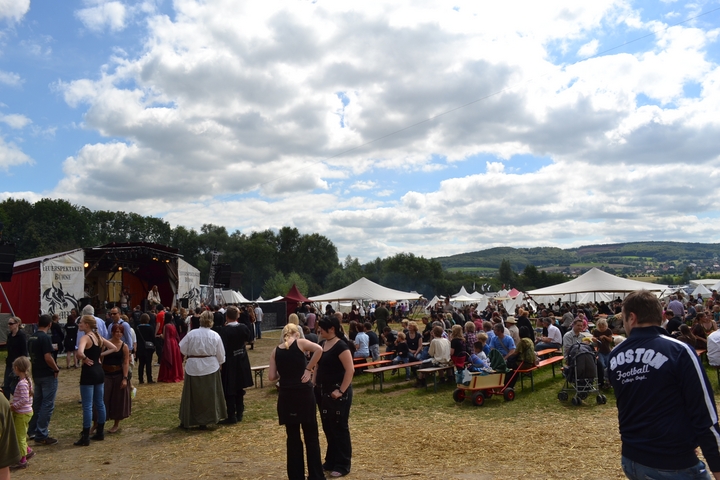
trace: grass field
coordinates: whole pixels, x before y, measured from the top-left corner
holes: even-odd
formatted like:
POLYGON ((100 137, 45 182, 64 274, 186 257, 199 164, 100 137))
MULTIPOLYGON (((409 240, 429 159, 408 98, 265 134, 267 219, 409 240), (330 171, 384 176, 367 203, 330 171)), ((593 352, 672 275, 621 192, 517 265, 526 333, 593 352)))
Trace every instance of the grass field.
MULTIPOLYGON (((524 392, 517 383, 517 398, 510 403, 497 396, 488 399, 483 407, 473 407, 468 400, 459 405, 452 400, 453 385, 441 385, 439 391, 412 388, 414 383, 404 381, 404 375, 387 376, 384 393, 373 389, 370 374, 356 375, 353 384, 355 394, 350 420, 353 443, 353 469, 347 478, 368 479, 412 478, 417 479, 515 479, 520 478, 565 479, 599 479, 624 478, 620 466, 616 408, 614 396, 609 391, 607 405, 595 405, 594 396, 578 408, 556 398, 564 380, 546 368, 536 375, 535 392, 531 392, 527 380, 524 392)), ((26 470, 13 473, 13 478, 56 478, 97 479, 122 477, 134 479, 220 478, 257 479, 285 478, 285 429, 277 424, 276 390, 266 379, 264 388, 247 389, 245 418, 241 424, 211 428, 206 431, 177 429, 181 384, 139 385, 131 417, 121 423, 121 430, 100 444, 93 442, 89 448, 73 447, 81 428, 78 381, 80 371, 62 369, 60 376, 60 386, 50 433, 61 441, 57 446, 36 448, 37 455, 26 470)), ((250 353, 252 365, 267 364, 271 351, 279 341, 279 331, 267 332, 250 353)), ((321 430, 321 444, 324 452, 325 441, 321 430)))

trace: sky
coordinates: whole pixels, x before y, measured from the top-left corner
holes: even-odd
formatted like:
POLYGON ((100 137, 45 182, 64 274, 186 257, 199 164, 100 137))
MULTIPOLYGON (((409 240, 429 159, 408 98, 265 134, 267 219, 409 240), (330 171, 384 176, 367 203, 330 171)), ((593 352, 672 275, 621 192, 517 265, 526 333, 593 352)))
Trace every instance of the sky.
POLYGON ((329 237, 343 259, 348 254, 364 262, 404 252, 436 257, 500 246, 568 248, 591 244, 642 241, 720 242, 720 1, 526 1, 506 2, 395 0, 386 2, 190 0, 0 0, 0 198, 58 198, 96 210, 119 210, 164 218, 172 225, 198 229, 208 222, 245 233, 288 226, 329 237))

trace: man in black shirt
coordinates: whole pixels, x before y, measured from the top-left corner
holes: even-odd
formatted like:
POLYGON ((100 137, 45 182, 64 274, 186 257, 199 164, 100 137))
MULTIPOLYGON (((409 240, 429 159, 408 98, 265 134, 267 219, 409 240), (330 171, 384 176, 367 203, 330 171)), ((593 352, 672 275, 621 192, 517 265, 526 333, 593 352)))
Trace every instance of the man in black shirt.
POLYGON ((673 310, 666 310, 664 314, 666 319, 668 319, 668 322, 665 328, 670 335, 678 331, 682 323, 682 319, 674 314, 673 310))
POLYGON ((51 438, 48 429, 51 417, 53 412, 58 385, 58 379, 59 369, 52 355, 54 349, 50 338, 47 333, 53 321, 49 315, 45 314, 40 316, 38 324, 38 331, 29 338, 28 350, 31 359, 34 395, 33 404, 33 415, 29 423, 28 432, 29 437, 34 438, 36 444, 45 445, 53 445, 58 443, 57 439, 51 438))

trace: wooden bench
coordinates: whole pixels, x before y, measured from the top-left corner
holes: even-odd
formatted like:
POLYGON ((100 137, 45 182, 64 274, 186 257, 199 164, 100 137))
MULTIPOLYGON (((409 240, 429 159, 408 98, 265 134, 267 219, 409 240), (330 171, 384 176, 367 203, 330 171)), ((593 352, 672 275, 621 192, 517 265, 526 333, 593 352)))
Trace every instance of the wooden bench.
MULTIPOLYGON (((371 362, 373 361, 371 356, 367 356, 369 357, 353 357, 353 362, 357 364, 360 363, 371 362)), ((395 352, 383 352, 379 353, 379 359, 385 359, 385 357, 391 357, 395 355, 395 352)))
POLYGON ((263 374, 265 370, 269 368, 269 365, 262 365, 260 366, 255 366, 251 367, 251 371, 253 372, 254 376, 255 389, 256 387, 257 389, 258 378, 260 381, 260 388, 263 388, 263 374))
POLYGON ((562 356, 552 356, 539 362, 538 365, 531 368, 526 369, 518 370, 519 376, 520 374, 521 388, 524 390, 523 380, 525 376, 529 376, 531 383, 531 391, 534 391, 534 381, 533 372, 539 369, 548 365, 552 365, 551 366, 554 378, 555 376, 555 363, 562 362, 565 358, 562 356))
POLYGON ((420 365, 424 362, 419 361, 417 362, 411 362, 403 364, 390 365, 367 369, 365 372, 373 374, 373 390, 375 390, 375 386, 376 380, 379 380, 380 386, 380 391, 383 391, 384 376, 384 372, 397 370, 401 368, 411 367, 420 365))
MULTIPOLYGON (((454 373, 454 365, 451 364, 446 366, 440 366, 418 369, 418 373, 428 374, 432 374, 433 380, 434 392, 437 393, 438 379, 438 373, 443 372, 449 370, 454 373)), ((427 391, 428 386, 426 380, 425 384, 425 388, 427 391)))
POLYGON ((370 367, 386 365, 392 363, 392 360, 380 360, 376 361, 372 361, 364 363, 356 363, 354 366, 357 374, 358 369, 359 370, 364 369, 370 367))
POLYGON ((549 349, 545 349, 538 351, 536 351, 536 355, 540 358, 551 355, 558 354, 558 355, 562 353, 561 350, 553 348, 547 348, 549 349))

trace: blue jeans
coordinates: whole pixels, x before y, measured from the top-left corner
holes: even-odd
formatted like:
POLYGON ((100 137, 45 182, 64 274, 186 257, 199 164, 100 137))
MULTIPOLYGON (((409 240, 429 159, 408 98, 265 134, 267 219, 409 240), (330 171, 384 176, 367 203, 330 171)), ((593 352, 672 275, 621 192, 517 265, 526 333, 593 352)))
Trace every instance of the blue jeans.
POLYGON ((628 479, 633 480, 659 480, 663 479, 682 480, 711 480, 712 478, 710 473, 703 462, 699 461, 697 465, 683 470, 665 470, 657 469, 645 466, 631 460, 626 457, 622 456, 621 463, 623 471, 628 479))
POLYGON ((104 402, 104 383, 94 385, 80 385, 80 389, 83 415, 83 428, 91 428, 92 424, 93 410, 93 405, 97 414, 97 420, 98 424, 104 424, 106 420, 106 412, 104 402))
MULTIPOLYGON (((408 356, 404 358, 399 356, 396 356, 392 361, 393 365, 410 363, 409 362, 410 360, 408 356)), ((406 380, 410 380, 410 369, 411 368, 407 367, 405 368, 406 374, 406 380)))
POLYGON ((419 360, 423 361, 426 360, 430 358, 429 353, 429 346, 424 346, 421 353, 420 352, 419 360))
POLYGON ((262 322, 258 322, 256 321, 254 325, 255 325, 255 338, 259 339, 262 338, 261 331, 261 326, 262 322))
POLYGON ((33 380, 34 397, 33 400, 33 414, 28 427, 28 434, 36 439, 42 440, 49 436, 49 423, 54 410, 56 396, 58 385, 58 379, 53 376, 48 377, 41 377, 33 380))

